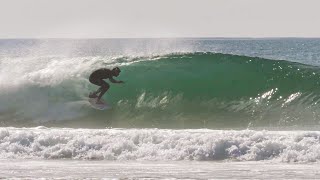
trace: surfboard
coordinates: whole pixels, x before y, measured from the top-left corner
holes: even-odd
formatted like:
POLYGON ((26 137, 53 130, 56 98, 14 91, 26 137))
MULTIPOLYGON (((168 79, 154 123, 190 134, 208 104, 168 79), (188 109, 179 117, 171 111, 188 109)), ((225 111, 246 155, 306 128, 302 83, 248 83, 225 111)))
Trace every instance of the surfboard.
POLYGON ((104 110, 109 109, 112 107, 110 106, 102 100, 100 100, 104 103, 102 104, 97 104, 96 101, 97 103, 97 98, 89 98, 89 101, 92 107, 99 110, 104 110))

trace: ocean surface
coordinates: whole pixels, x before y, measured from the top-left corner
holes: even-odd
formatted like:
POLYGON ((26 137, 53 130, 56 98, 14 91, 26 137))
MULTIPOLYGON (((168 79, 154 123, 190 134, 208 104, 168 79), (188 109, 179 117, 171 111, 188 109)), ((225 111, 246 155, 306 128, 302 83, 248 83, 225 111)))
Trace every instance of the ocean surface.
POLYGON ((270 179, 279 178, 292 179, 319 178, 320 146, 320 39, 309 39, 291 38, 269 39, 186 38, 182 39, 6 39, 0 40, 0 163, 0 178, 86 178, 189 178, 194 179, 223 178, 228 179, 249 178, 270 179), (103 98, 112 108, 105 111, 94 110, 88 102, 88 94, 99 88, 88 81, 89 74, 99 68, 111 68, 119 66, 122 72, 116 79, 125 81, 125 84, 112 84, 110 89, 103 98), (26 162, 28 166, 18 165, 26 162))

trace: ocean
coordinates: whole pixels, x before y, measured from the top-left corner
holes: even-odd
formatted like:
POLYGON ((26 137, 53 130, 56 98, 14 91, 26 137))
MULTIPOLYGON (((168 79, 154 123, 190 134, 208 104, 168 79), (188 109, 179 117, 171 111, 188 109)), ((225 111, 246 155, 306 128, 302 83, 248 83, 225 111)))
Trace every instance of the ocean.
POLYGON ((320 39, 292 38, 180 38, 176 39, 0 39, 0 165, 0 178, 66 178, 70 179, 89 178, 109 178, 113 179, 132 178, 155 179, 159 178, 178 179, 307 179, 320 178, 319 168, 320 156, 320 86, 320 39), (99 68, 112 68, 119 67, 122 73, 114 79, 123 80, 125 84, 113 84, 103 98, 113 108, 103 111, 93 109, 88 101, 88 94, 99 88, 88 81, 89 74, 99 68))

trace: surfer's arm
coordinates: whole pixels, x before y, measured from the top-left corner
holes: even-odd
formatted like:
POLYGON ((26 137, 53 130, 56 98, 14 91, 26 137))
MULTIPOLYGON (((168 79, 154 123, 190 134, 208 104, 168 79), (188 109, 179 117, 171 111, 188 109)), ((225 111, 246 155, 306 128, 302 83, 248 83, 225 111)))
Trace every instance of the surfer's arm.
POLYGON ((109 78, 110 82, 115 83, 123 83, 123 81, 119 81, 114 79, 112 78, 113 77, 109 78))

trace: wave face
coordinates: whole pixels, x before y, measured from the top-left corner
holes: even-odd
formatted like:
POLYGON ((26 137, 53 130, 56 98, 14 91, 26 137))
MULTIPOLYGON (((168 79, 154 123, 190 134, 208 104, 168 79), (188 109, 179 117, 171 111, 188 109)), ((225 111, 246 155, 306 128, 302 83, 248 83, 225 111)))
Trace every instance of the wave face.
POLYGON ((273 162, 318 162, 320 158, 319 150, 320 146, 319 142, 320 132, 278 131, 246 131, 200 130, 170 130, 148 129, 106 129, 102 130, 86 129, 62 129, 37 127, 39 128, 0 128, 0 158, 5 159, 70 159, 93 160, 153 160, 151 161, 176 160, 213 161, 220 160, 253 161, 269 160, 273 162))
POLYGON ((2 84, 0 113, 1 122, 5 125, 16 125, 25 126, 39 124, 49 124, 57 126, 71 126, 92 127, 97 126, 124 127, 187 128, 214 128, 298 126, 311 126, 319 124, 319 75, 320 71, 318 67, 291 62, 225 54, 205 53, 185 53, 183 54, 172 54, 157 56, 128 58, 130 57, 118 57, 107 61, 97 57, 77 59, 50 59, 32 60, 28 63, 17 63, 3 61, 2 65, 12 69, 6 71, 2 69, 0 79, 2 84), (118 79, 124 80, 125 84, 113 84, 104 99, 114 107, 107 111, 97 111, 91 108, 86 100, 89 92, 98 88, 89 83, 87 79, 90 73, 95 69, 102 67, 112 67, 116 65, 120 66, 122 72, 118 79))

